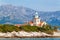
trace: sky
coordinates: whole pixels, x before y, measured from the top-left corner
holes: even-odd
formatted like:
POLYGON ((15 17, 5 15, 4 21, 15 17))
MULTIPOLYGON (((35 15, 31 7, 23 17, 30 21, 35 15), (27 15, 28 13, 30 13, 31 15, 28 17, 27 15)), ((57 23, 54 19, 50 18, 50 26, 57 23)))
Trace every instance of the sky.
POLYGON ((21 6, 25 7, 30 8, 37 11, 60 11, 60 0, 0 0, 0 5, 5 5, 9 4, 17 6, 21 6))

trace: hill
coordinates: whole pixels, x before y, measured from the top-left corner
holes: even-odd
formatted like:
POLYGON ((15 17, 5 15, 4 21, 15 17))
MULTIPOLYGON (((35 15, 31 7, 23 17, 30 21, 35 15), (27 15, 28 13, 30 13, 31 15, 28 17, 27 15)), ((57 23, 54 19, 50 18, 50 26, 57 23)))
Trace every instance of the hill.
MULTIPOLYGON (((21 24, 26 22, 32 20, 34 15, 36 11, 37 10, 35 10, 21 6, 17 6, 9 5, 1 5, 0 8, 0 24, 21 24)), ((45 21, 49 24, 54 25, 59 25, 60 27, 60 11, 49 12, 37 11, 38 12, 41 19, 41 20, 45 21)))

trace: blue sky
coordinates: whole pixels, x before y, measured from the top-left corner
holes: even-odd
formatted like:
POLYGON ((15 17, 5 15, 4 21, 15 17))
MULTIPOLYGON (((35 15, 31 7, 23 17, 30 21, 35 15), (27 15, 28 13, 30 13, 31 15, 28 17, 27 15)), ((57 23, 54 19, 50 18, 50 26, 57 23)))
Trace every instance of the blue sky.
POLYGON ((0 0, 0 5, 5 5, 10 4, 18 6, 22 6, 26 7, 39 11, 60 11, 60 0, 0 0))

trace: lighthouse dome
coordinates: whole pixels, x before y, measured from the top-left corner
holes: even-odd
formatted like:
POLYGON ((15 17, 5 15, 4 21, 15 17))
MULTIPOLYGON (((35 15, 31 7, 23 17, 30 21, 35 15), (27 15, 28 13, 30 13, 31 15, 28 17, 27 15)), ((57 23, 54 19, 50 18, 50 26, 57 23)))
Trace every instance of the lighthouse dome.
POLYGON ((39 17, 37 11, 35 14, 35 18, 38 18, 39 17))

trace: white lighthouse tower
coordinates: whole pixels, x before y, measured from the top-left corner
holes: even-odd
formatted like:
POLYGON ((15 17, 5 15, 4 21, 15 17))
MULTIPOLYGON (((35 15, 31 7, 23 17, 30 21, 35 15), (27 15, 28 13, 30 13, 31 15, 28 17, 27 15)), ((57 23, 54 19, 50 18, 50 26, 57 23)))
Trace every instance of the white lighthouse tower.
POLYGON ((40 22, 40 20, 37 12, 36 11, 35 16, 33 22, 35 26, 39 26, 40 22))
POLYGON ((31 21, 28 23, 32 26, 34 26, 43 27, 41 26, 48 24, 45 22, 40 20, 40 19, 37 12, 36 11, 33 21, 31 21))

